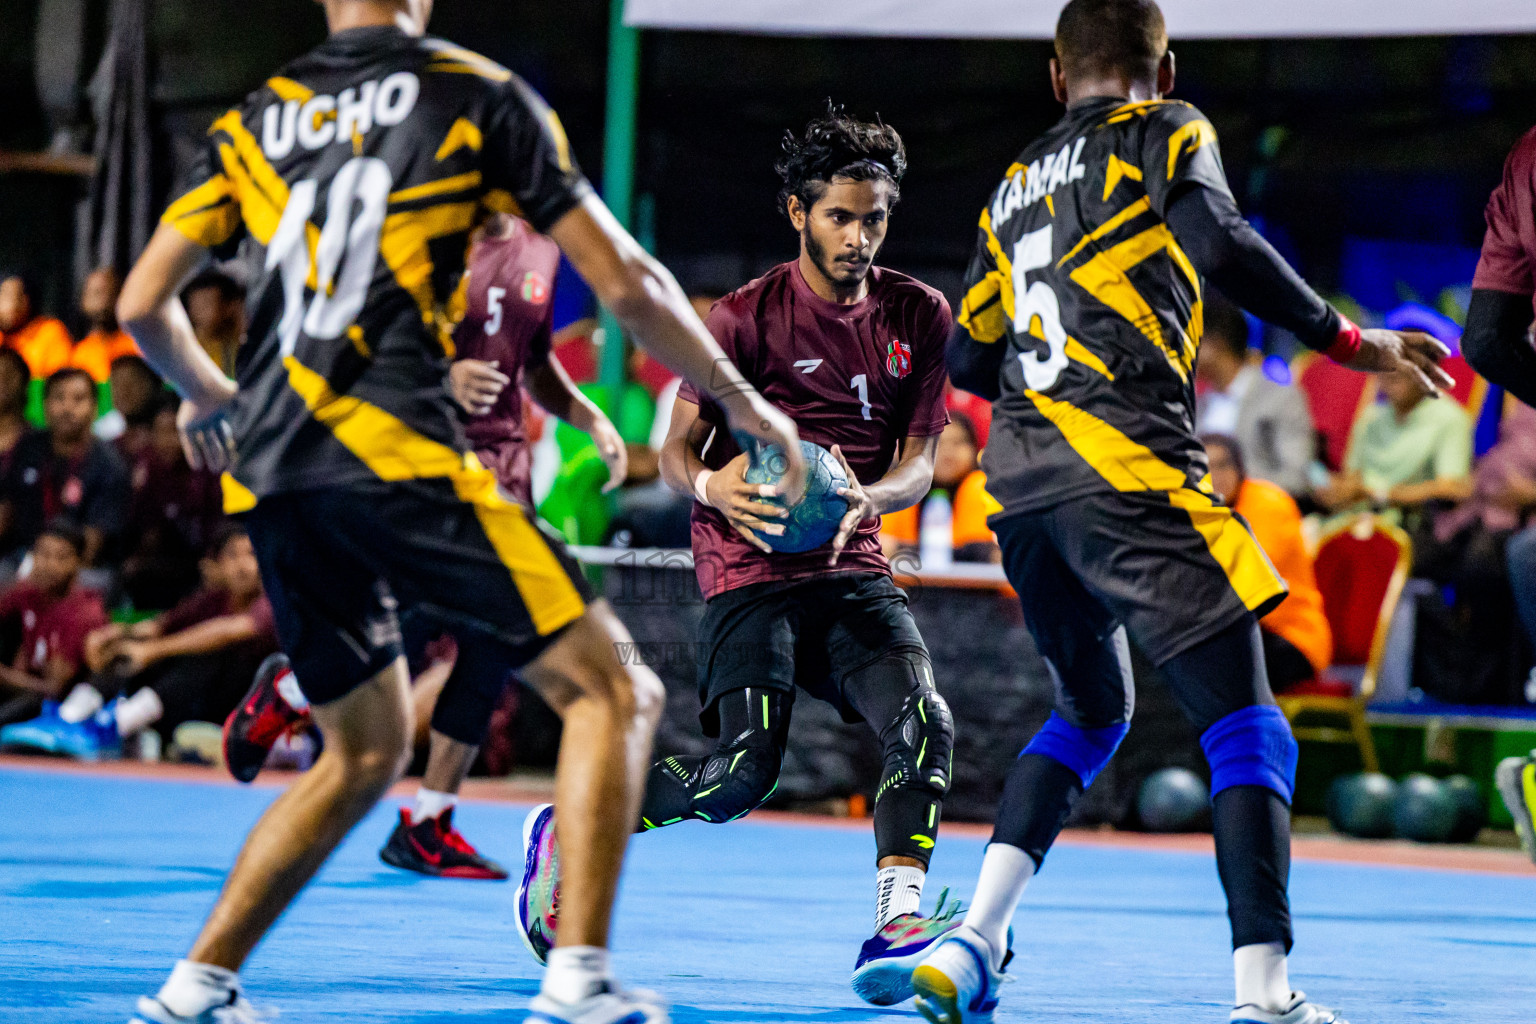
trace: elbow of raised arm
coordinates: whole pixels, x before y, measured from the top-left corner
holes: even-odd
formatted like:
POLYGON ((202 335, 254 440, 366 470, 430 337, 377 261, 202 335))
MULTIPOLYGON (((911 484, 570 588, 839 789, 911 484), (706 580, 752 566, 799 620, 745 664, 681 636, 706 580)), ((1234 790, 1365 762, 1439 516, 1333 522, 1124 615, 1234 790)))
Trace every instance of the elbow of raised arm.
POLYGON ((148 301, 148 297, 141 295, 138 290, 125 286, 116 304, 116 318, 122 329, 136 337, 143 334, 145 327, 159 314, 159 308, 148 301))

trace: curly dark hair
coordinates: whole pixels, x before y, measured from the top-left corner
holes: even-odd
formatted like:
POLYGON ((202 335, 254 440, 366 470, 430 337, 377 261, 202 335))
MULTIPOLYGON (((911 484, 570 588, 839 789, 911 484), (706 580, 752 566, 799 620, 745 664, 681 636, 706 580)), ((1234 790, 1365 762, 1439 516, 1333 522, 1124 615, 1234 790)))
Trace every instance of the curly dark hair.
POLYGON ((905 147, 899 134, 877 116, 874 122, 861 121, 848 115, 843 107, 828 100, 826 116, 810 121, 801 136, 786 130, 782 145, 784 156, 774 167, 784 183, 777 196, 779 211, 788 217, 787 201, 796 195, 807 210, 824 195, 828 185, 836 178, 858 181, 887 180, 892 187, 891 206, 899 200, 899 184, 907 168, 905 147))

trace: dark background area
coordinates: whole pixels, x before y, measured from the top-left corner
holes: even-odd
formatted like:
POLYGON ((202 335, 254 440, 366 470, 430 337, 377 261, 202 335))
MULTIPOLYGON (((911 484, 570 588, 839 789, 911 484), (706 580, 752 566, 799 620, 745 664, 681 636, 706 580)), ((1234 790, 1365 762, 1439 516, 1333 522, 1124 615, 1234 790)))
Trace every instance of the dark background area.
MULTIPOLYGON (((725 291, 793 253, 793 238, 773 206, 778 137, 820 111, 829 96, 864 116, 878 114, 904 133, 912 164, 884 260, 955 294, 972 241, 976 215, 997 178, 1023 144, 1060 115, 1046 80, 1047 42, 784 38, 654 32, 644 34, 637 185, 640 231, 693 291, 725 291)), ((1199 105, 1218 128, 1231 182, 1246 212, 1323 288, 1338 288, 1346 239, 1381 239, 1474 247, 1481 239, 1481 210, 1509 147, 1536 118, 1536 37, 1174 42, 1180 76, 1176 95, 1199 105)), ((310 0, 156 0, 151 4, 158 162, 156 193, 168 191, 180 138, 195 137, 221 110, 323 35, 322 11, 310 0)), ((439 0, 433 31, 501 61, 523 75, 560 111, 582 164, 600 180, 608 4, 602 0, 547 2, 439 0)), ((0 265, 28 264, 44 278, 46 303, 57 310, 70 299, 70 243, 83 181, 42 174, 0 174, 0 265)), ((38 0, 0 0, 0 150, 37 150, 49 141, 33 83, 38 0)), ((90 0, 95 24, 104 18, 105 0, 90 0)))

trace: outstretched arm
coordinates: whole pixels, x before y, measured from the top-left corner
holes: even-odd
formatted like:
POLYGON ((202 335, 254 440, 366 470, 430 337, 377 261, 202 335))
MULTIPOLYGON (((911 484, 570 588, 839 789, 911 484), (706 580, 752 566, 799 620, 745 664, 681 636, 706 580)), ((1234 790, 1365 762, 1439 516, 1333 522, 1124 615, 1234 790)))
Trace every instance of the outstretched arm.
POLYGON ((1327 305, 1247 222, 1227 193, 1196 184, 1188 187, 1167 205, 1166 222, 1195 268, 1238 304, 1258 317, 1292 332, 1306 345, 1331 356, 1344 365, 1363 371, 1411 370, 1425 391, 1432 394, 1455 383, 1437 364, 1450 352, 1427 333, 1356 328, 1327 305))
POLYGON ((178 294, 182 286, 207 257, 208 250, 193 242, 174 226, 161 224, 125 281, 117 307, 118 322, 134 339, 147 361, 174 387, 184 400, 178 418, 188 459, 194 467, 221 471, 228 462, 232 436, 223 412, 235 395, 235 386, 199 344, 178 294))
POLYGON ((588 195, 547 230, 599 298, 646 350, 720 404, 732 428, 767 444, 779 444, 791 463, 782 485, 787 500, 797 500, 803 491, 805 469, 794 424, 760 395, 725 356, 668 271, 646 253, 595 196, 588 195))

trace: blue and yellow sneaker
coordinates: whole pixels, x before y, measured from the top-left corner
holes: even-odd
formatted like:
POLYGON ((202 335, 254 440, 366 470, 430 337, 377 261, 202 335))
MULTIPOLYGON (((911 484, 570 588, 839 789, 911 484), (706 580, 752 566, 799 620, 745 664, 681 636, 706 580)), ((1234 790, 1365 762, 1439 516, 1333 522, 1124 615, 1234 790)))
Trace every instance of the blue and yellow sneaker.
POLYGON ((56 726, 62 723, 59 713, 60 701, 44 700, 40 715, 33 719, 9 724, 0 729, 0 748, 28 749, 54 754, 57 731, 56 726))
POLYGON ((545 804, 534 808, 526 817, 523 826, 524 871, 515 901, 518 929, 526 947, 540 964, 546 963, 548 954, 554 943, 558 918, 559 884, 559 856, 555 838, 553 804, 545 804))
POLYGON ((912 985, 916 995, 916 1008, 930 1024, 988 1024, 992 1021, 1007 964, 1012 956, 1011 951, 1005 953, 998 968, 991 967, 993 953, 987 940, 974 929, 961 925, 944 938, 913 972, 912 985))
POLYGON ((861 947, 852 977, 852 988, 859 997, 872 1004, 881 1006, 894 1005, 912 997, 914 993, 911 982, 912 971, 942 939, 961 926, 962 902, 957 899, 945 905, 949 889, 941 890, 933 915, 904 914, 892 919, 861 947))

